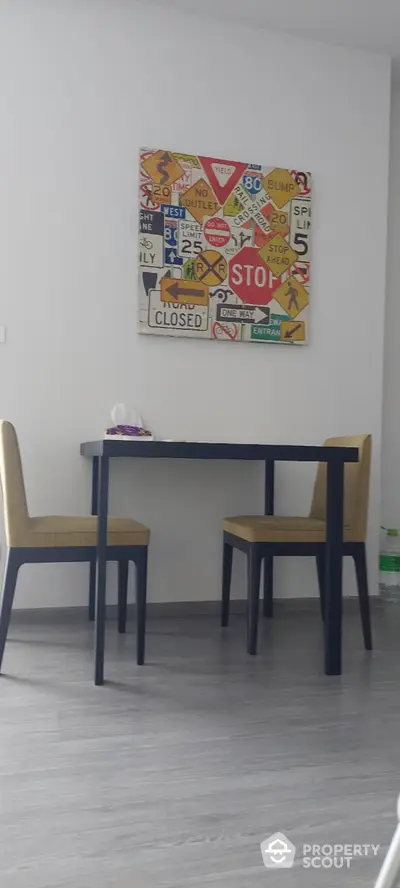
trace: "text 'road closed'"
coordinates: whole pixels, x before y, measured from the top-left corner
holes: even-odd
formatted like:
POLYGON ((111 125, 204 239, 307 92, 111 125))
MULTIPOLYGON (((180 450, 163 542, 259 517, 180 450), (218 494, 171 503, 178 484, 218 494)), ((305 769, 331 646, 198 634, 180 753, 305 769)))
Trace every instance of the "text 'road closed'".
POLYGON ((177 303, 163 303, 160 299, 160 291, 150 291, 149 317, 148 321, 150 327, 155 328, 186 331, 203 332, 207 331, 208 327, 208 308, 194 305, 184 305, 177 303))

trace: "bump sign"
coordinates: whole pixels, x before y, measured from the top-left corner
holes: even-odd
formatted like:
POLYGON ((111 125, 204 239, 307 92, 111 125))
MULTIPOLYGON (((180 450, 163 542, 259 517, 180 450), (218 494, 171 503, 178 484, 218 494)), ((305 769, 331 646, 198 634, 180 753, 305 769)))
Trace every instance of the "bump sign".
MULTIPOLYGON (((242 352, 253 343, 306 345, 308 340, 310 276, 312 179, 311 174, 292 169, 187 153, 190 145, 173 148, 141 148, 139 159, 139 229, 138 242, 139 268, 137 320, 139 333, 163 336, 198 338, 222 342, 243 343, 242 352)), ((210 119, 204 116, 208 104, 197 99, 194 106, 203 116, 204 125, 210 126, 210 119)), ((267 107, 267 119, 272 119, 273 111, 267 107)))
POLYGON ((300 187, 288 170, 275 168, 263 179, 262 184, 269 197, 271 198, 276 207, 280 209, 287 204, 289 200, 298 195, 300 191, 300 187))

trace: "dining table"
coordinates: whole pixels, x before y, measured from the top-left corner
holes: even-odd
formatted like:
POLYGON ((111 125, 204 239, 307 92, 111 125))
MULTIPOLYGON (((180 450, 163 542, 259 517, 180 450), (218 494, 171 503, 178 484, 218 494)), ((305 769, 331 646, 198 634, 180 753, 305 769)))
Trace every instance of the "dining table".
POLYGON ((146 441, 138 439, 123 440, 107 438, 83 442, 80 446, 81 455, 92 461, 92 483, 91 514, 97 516, 97 559, 96 582, 95 645, 95 685, 103 685, 104 678, 107 523, 108 515, 110 460, 120 459, 209 460, 255 461, 264 463, 264 515, 274 515, 275 462, 299 462, 326 463, 327 490, 326 497, 326 555, 324 641, 324 670, 326 675, 340 675, 342 670, 342 575, 344 516, 344 464, 358 462, 358 451, 357 447, 315 445, 290 443, 227 443, 219 442, 156 440, 146 441))

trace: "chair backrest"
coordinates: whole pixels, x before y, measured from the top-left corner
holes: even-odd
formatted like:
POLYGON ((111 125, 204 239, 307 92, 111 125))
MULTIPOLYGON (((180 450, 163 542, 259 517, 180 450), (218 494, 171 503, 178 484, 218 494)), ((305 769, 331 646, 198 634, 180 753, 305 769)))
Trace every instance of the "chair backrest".
POLYGON ((0 424, 0 480, 2 493, 6 542, 8 547, 18 545, 18 539, 26 527, 29 517, 22 467, 18 438, 14 427, 10 422, 2 420, 0 424))
MULTIPOLYGON (((344 471, 344 524, 351 529, 353 539, 361 542, 365 540, 367 528, 368 506, 372 440, 370 435, 351 436, 330 438, 324 442, 324 446, 340 446, 357 447, 359 451, 359 463, 346 463, 344 471)), ((326 516, 326 463, 320 463, 317 472, 311 508, 310 517, 324 520, 326 516)))

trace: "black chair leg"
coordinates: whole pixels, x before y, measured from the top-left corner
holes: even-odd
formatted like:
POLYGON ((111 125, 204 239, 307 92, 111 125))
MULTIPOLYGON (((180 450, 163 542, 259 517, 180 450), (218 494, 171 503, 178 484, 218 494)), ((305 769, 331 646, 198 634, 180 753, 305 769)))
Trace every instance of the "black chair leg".
POLYGON ((261 571, 261 560, 257 546, 250 544, 247 556, 248 584, 247 605, 247 652, 251 655, 255 655, 257 651, 258 613, 259 607, 260 575, 261 571))
POLYGON ((96 560, 92 560, 90 563, 89 584, 88 618, 92 623, 95 619, 96 590, 96 560))
POLYGON ((118 632, 123 635, 126 631, 127 609, 128 581, 128 576, 129 562, 126 558, 118 562, 118 632))
POLYGON ((316 557, 319 591, 322 621, 325 617, 325 556, 323 548, 317 553, 316 557))
POLYGON ((221 627, 228 627, 230 604, 230 593, 232 569, 233 547, 228 543, 224 541, 223 546, 223 559, 222 582, 222 597, 221 620, 221 627))
POLYGON ((370 612, 370 605, 368 591, 367 564, 366 559, 366 547, 364 543, 360 543, 356 547, 353 554, 355 564, 359 601, 364 642, 366 650, 372 650, 372 638, 370 612))
POLYGON ((263 616, 271 619, 273 615, 273 555, 266 555, 264 559, 263 591, 263 616))
POLYGON ((136 558, 137 577, 136 596, 136 625, 137 647, 137 665, 144 665, 145 647, 146 617, 147 576, 147 547, 142 547, 136 558))
POLYGON ((0 671, 1 669, 5 645, 7 638, 16 586, 17 577, 20 564, 17 549, 9 549, 7 555, 3 583, 2 597, 0 611, 0 671))

